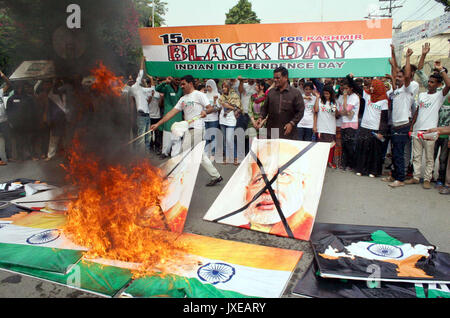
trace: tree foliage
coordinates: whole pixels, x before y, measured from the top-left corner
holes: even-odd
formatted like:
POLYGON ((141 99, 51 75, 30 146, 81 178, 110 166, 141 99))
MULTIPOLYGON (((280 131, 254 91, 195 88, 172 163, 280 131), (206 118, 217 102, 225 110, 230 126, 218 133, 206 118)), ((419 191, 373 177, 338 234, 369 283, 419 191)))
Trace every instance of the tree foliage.
MULTIPOLYGON (((142 52, 142 48, 138 32, 138 27, 151 25, 152 8, 145 5, 152 0, 79 0, 75 1, 71 0, 0 0, 0 70, 9 75, 25 60, 43 60, 47 59, 55 61, 56 66, 62 68, 60 73, 71 73, 75 72, 86 73, 100 60, 115 72, 124 75, 137 73, 142 52), (71 60, 62 57, 55 48, 55 31, 62 28, 72 34, 81 34, 85 39, 83 55, 71 60), (67 5, 77 3, 81 9, 81 29, 75 29, 69 30, 66 25, 66 21, 70 13, 66 13, 67 5)), ((155 0, 156 7, 155 16, 155 25, 159 26, 163 21, 166 3, 159 0, 155 0)))
POLYGON ((226 13, 226 17, 225 24, 253 24, 260 23, 260 20, 252 9, 252 4, 247 0, 239 0, 239 2, 226 13))

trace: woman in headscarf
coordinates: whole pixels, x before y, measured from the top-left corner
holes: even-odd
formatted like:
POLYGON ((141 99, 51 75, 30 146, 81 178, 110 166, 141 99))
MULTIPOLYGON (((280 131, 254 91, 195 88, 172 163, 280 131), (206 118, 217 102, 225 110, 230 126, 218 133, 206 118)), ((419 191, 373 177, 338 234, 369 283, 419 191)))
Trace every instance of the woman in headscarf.
POLYGON ((386 92, 386 88, 381 80, 375 79, 371 81, 370 92, 370 97, 364 111, 358 138, 356 150, 357 154, 356 167, 357 175, 368 175, 374 177, 382 175, 382 142, 387 134, 388 116, 388 98, 386 92))
POLYGON ((206 155, 210 158, 211 161, 214 161, 216 142, 217 131, 220 129, 219 122, 219 114, 220 108, 217 101, 220 96, 218 91, 216 82, 211 79, 206 82, 205 86, 206 90, 206 95, 209 101, 210 101, 210 105, 214 108, 213 112, 208 114, 204 119, 205 127, 205 138, 206 142, 205 151, 206 155))

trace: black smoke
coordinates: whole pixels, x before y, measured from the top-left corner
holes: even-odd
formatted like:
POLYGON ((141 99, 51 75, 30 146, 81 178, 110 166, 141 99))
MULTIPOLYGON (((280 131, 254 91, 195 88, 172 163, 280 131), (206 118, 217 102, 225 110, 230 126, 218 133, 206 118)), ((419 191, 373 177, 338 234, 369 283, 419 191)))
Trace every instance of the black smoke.
POLYGON ((15 30, 13 34, 17 46, 15 50, 16 63, 22 60, 32 60, 49 59, 55 62, 58 75, 65 76, 76 74, 87 74, 92 67, 100 60, 116 73, 127 74, 135 71, 139 64, 140 44, 138 33, 138 15, 134 8, 133 0, 0 0, 0 7, 14 22, 15 30), (67 21, 71 14, 66 11, 70 4, 79 5, 81 22, 80 28, 68 28, 67 21))
MULTIPOLYGON (((14 21, 15 39, 14 63, 16 68, 24 60, 52 60, 55 65, 56 77, 58 81, 72 84, 79 88, 81 78, 86 78, 91 75, 91 70, 99 65, 100 61, 109 69, 125 81, 128 75, 137 76, 141 54, 141 45, 138 32, 138 15, 131 0, 0 0, 0 9, 14 21), (74 11, 66 12, 70 4, 76 4, 80 9, 80 28, 70 28, 67 23, 74 11)), ((127 164, 137 159, 135 151, 126 144, 132 137, 128 133, 136 115, 130 114, 125 98, 99 93, 83 85, 81 89, 83 102, 76 105, 76 120, 71 126, 71 133, 78 138, 85 150, 96 155, 104 166, 117 163, 127 164)), ((64 149, 69 150, 70 145, 64 149)))

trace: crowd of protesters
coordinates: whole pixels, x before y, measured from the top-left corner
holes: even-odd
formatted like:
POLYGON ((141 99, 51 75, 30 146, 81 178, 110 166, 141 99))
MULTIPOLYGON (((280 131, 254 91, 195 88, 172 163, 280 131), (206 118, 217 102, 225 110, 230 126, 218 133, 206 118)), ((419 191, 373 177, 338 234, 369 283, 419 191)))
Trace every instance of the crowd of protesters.
MULTIPOLYGON (((130 75, 121 93, 129 115, 130 128, 126 138, 137 138, 134 147, 139 151, 156 153, 162 159, 175 156, 184 150, 184 138, 171 133, 172 124, 190 119, 189 128, 201 133, 206 141, 204 165, 213 180, 207 185, 214 185, 222 180, 212 162, 238 165, 248 151, 252 138, 284 138, 307 141, 332 143, 327 166, 352 172, 359 176, 379 177, 393 188, 422 182, 424 189, 430 189, 432 180, 440 194, 449 194, 449 137, 443 133, 439 134, 436 128, 450 126, 449 78, 445 67, 437 60, 431 74, 424 74, 423 65, 431 46, 425 43, 418 66, 409 63, 412 50, 408 49, 403 67, 398 65, 392 45, 391 73, 381 77, 359 77, 349 74, 344 78, 313 78, 289 79, 288 69, 278 67, 270 79, 245 79, 245 74, 235 79, 195 79, 190 76, 179 78, 154 78, 145 74, 144 58, 137 76, 130 75), (419 94, 419 81, 426 90, 419 94), (434 170, 437 161, 438 170, 434 170)), ((64 148, 73 136, 73 121, 80 113, 76 105, 91 108, 83 97, 87 91, 81 77, 62 80, 40 81, 33 86, 29 83, 11 84, 2 72, 5 83, 0 93, 0 165, 5 165, 8 161, 52 159, 60 148, 64 148)))
POLYGON ((19 81, 11 83, 5 75, 0 74, 6 83, 0 90, 0 165, 5 165, 9 162, 19 162, 27 160, 49 160, 55 157, 58 150, 62 149, 70 143, 73 130, 73 124, 76 116, 75 110, 80 109, 82 95, 81 78, 75 77, 68 79, 50 79, 35 81, 19 81))

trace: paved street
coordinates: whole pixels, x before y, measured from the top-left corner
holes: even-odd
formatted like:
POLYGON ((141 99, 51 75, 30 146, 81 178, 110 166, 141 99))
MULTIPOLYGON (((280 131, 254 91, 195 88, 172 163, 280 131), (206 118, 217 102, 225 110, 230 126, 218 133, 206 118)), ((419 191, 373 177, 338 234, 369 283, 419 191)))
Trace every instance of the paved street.
MULTIPOLYGON (((419 185, 413 185, 392 189, 378 178, 359 177, 352 173, 327 168, 322 194, 315 222, 406 227, 418 228, 429 241, 437 246, 439 251, 450 252, 449 219, 450 196, 440 195, 435 189, 425 190, 419 185)), ((250 243, 283 248, 300 250, 304 253, 282 297, 295 297, 291 292, 298 278, 301 277, 313 259, 312 250, 308 242, 280 237, 205 221, 202 218, 235 170, 235 166, 215 164, 226 181, 212 188, 204 187, 208 180, 207 172, 200 168, 185 227, 185 232, 250 243)), ((24 276, 0 271, 0 297, 97 297, 90 294, 74 290, 63 286, 24 276)), ((64 174, 57 161, 49 162, 30 162, 20 164, 12 163, 0 168, 0 183, 19 177, 43 180, 56 185, 62 184, 64 174)), ((155 163, 160 163, 160 159, 155 159, 155 163)))

